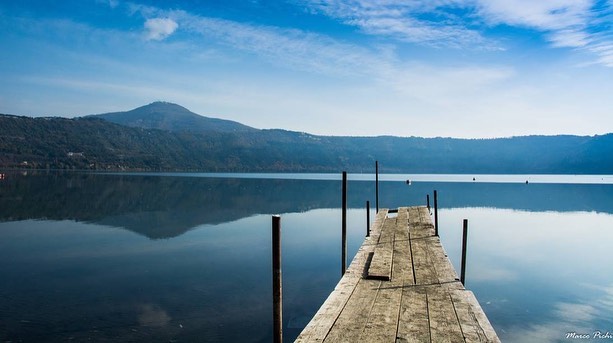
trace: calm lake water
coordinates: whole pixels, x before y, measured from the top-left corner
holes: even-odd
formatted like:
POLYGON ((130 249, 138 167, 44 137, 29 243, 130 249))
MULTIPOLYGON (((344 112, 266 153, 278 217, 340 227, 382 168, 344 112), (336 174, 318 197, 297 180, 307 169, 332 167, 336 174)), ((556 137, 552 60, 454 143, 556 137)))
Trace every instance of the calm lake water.
MULTIPOLYGON (((317 174, 139 174, 21 173, 7 172, 0 185, 0 341, 22 342, 111 341, 158 342, 271 342, 272 335, 271 214, 282 215, 284 339, 292 342, 324 301, 340 278, 341 175, 317 174)), ((466 284, 474 292, 503 342, 565 342, 568 333, 588 334, 613 332, 613 176, 381 175, 380 207, 424 205, 426 195, 436 189, 439 195, 440 235, 451 260, 459 271, 462 218, 470 219, 466 284)), ((372 175, 356 174, 349 176, 348 252, 351 259, 362 242, 366 224, 365 201, 370 200, 374 219, 375 191, 372 175)))

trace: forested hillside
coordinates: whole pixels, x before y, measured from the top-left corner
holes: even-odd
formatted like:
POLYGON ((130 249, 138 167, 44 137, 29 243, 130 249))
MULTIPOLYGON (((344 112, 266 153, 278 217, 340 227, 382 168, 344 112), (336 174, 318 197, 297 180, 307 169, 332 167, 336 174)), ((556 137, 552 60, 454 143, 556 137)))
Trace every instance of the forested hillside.
POLYGON ((33 118, 0 114, 0 167, 11 168, 114 170, 239 172, 336 172, 343 170, 354 172, 373 172, 374 160, 380 160, 383 172, 427 173, 572 173, 613 174, 613 134, 592 137, 582 136, 532 136, 496 139, 471 139, 399 137, 340 137, 320 136, 282 130, 259 130, 250 128, 243 131, 222 130, 174 131, 128 127, 93 117, 69 119, 63 118, 33 118))

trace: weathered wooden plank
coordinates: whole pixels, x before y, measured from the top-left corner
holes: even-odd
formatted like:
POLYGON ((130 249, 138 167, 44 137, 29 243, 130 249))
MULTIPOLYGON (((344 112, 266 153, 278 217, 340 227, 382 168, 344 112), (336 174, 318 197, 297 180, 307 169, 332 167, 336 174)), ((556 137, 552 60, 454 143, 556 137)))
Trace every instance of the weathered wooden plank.
POLYGON ((459 321, 456 314, 450 294, 446 291, 438 287, 427 287, 428 312, 430 325, 431 342, 446 342, 455 343, 464 342, 464 338, 462 332, 459 321))
POLYGON ((464 334, 466 342, 501 342, 494 330, 474 295, 473 292, 463 289, 461 290, 455 290, 449 291, 464 334))
POLYGON ((392 283, 397 286, 413 285, 414 283, 413 266, 408 228, 408 223, 405 221, 398 220, 396 226, 394 245, 392 272, 392 283))
POLYGON ((402 296, 402 287, 393 286, 390 282, 382 282, 380 286, 372 309, 369 315, 366 325, 357 342, 394 342, 396 338, 396 334, 398 322, 399 309, 402 296))
POLYGON ((388 209, 380 209, 378 213, 376 214, 375 219, 375 223, 373 223, 373 227, 372 230, 376 233, 380 233, 381 228, 384 221, 388 214, 388 209))
POLYGON ((393 246, 396 222, 396 218, 386 218, 382 227, 378 242, 374 249, 374 254, 368 270, 368 278, 383 280, 391 280, 391 274, 393 254, 393 246))
POLYGON ((421 224, 426 225, 431 225, 433 226, 434 224, 432 220, 432 216, 429 210, 425 207, 419 207, 418 209, 420 216, 421 220, 421 224))
POLYGON ((466 342, 486 342, 487 340, 484 330, 480 326, 476 318, 474 311, 466 298, 466 291, 451 291, 450 293, 457 316, 466 342))
POLYGON ((387 209, 380 209, 380 211, 376 214, 375 219, 372 225, 371 224, 371 229, 370 236, 365 238, 363 245, 372 245, 374 250, 374 246, 378 242, 380 234, 381 234, 382 226, 387 216, 387 209))
POLYGON ((357 285, 355 290, 351 297, 347 302, 343 310, 330 330, 324 341, 328 343, 357 341, 365 327, 371 313, 381 281, 377 280, 361 279, 357 285))
POLYGON ((432 260, 438 281, 440 283, 451 282, 459 280, 458 276, 445 251, 438 237, 434 236, 426 239, 430 242, 428 243, 429 254, 432 258, 432 260))
POLYGON ((434 236, 434 227, 432 223, 431 219, 429 215, 424 215, 420 209, 421 208, 413 207, 409 209, 409 230, 411 234, 411 239, 414 239, 427 237, 434 236))
POLYGON ((417 207, 410 207, 407 209, 409 226, 412 226, 419 225, 421 220, 420 218, 419 211, 417 207))
POLYGON ((408 207, 400 207, 398 212, 397 219, 397 224, 401 224, 404 227, 408 229, 408 224, 409 216, 408 207))
POLYGON ((428 315, 427 295, 424 287, 405 287, 403 290, 399 316, 399 321, 397 331, 397 342, 430 342, 430 327, 428 315))
POLYGON ((465 290, 464 286, 462 285, 460 281, 454 281, 456 282, 452 282, 435 285, 438 287, 442 290, 450 292, 452 291, 459 290, 465 290))
POLYGON ((431 272, 429 265, 428 254, 424 249, 427 247, 421 243, 413 243, 418 239, 431 236, 430 232, 422 229, 422 219, 420 215, 418 207, 409 207, 407 210, 408 214, 409 232, 411 243, 411 255, 413 263, 415 277, 417 284, 430 283, 434 282, 434 278, 426 278, 426 281, 422 280, 431 272), (418 279, 422 281, 417 281, 418 279))
POLYGON ((428 240, 423 238, 413 239, 412 234, 410 232, 411 242, 411 250, 413 262, 416 285, 425 285, 438 283, 438 279, 436 272, 428 246, 428 240))

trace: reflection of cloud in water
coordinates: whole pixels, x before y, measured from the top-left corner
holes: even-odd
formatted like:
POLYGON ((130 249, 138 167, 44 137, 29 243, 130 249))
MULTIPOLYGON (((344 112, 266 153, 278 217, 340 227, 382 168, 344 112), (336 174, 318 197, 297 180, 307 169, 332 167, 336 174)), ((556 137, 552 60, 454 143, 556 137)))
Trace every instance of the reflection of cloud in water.
POLYGON ((532 325, 525 327, 514 328, 510 330, 510 334, 502 339, 506 342, 530 343, 553 342, 564 338, 566 333, 570 330, 567 324, 556 322, 546 324, 532 325))
POLYGON ((503 338, 505 342, 524 342, 528 343, 533 342, 555 342, 564 340, 567 333, 574 332, 578 334, 592 334, 594 330, 591 326, 591 322, 599 312, 593 306, 589 305, 573 303, 565 303, 561 302, 554 305, 553 313, 555 318, 554 320, 541 324, 530 324, 524 327, 519 327, 508 329, 509 335, 503 338))
POLYGON ((142 304, 138 306, 139 310, 138 321, 141 326, 148 326, 159 327, 166 326, 170 322, 171 318, 167 313, 156 304, 142 304))
POLYGON ((613 284, 612 284, 604 290, 607 294, 607 295, 606 299, 601 304, 608 308, 613 308, 613 284))
POLYGON ((586 287, 593 290, 596 290, 605 294, 603 297, 596 305, 599 309, 605 311, 608 309, 613 308, 613 283, 607 286, 603 286, 584 283, 582 286, 586 287))
POLYGON ((597 310, 593 306, 585 304, 569 303, 556 303, 554 311, 556 315, 566 322, 573 323, 583 323, 592 321, 597 313, 597 310))
POLYGON ((603 328, 595 327, 594 321, 607 315, 608 308, 613 304, 613 284, 607 287, 591 286, 599 289, 604 292, 604 296, 589 303, 577 303, 559 302, 553 305, 552 313, 553 319, 548 322, 541 324, 531 324, 524 327, 518 327, 507 329, 508 334, 504 338, 504 342, 552 342, 565 341, 567 333, 587 334, 591 336, 598 330, 607 330, 608 328, 603 328))
POLYGON ((508 269, 504 269, 497 266, 492 265, 488 265, 484 263, 476 264, 470 275, 470 281, 478 282, 489 281, 503 282, 504 281, 515 281, 519 279, 519 276, 517 272, 508 269))

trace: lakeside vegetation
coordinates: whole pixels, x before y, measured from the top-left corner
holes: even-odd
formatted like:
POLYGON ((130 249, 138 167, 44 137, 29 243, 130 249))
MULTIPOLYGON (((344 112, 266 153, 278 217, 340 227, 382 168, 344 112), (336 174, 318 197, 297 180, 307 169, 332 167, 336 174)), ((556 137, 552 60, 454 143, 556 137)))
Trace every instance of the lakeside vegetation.
POLYGON ((0 114, 0 168, 106 170, 157 171, 248 172, 335 172, 339 170, 354 172, 371 172, 375 160, 380 160, 386 172, 423 173, 550 173, 573 174, 613 174, 613 134, 594 136, 531 136, 490 139, 423 138, 417 137, 350 137, 320 136, 277 129, 259 130, 234 122, 199 116, 177 105, 158 102, 131 111, 70 119, 57 117, 36 118, 0 114))

